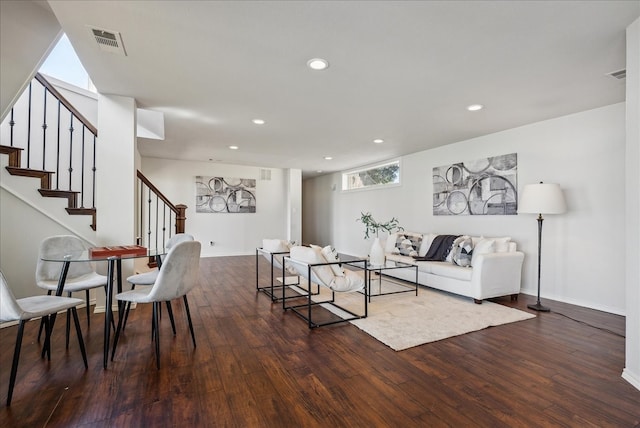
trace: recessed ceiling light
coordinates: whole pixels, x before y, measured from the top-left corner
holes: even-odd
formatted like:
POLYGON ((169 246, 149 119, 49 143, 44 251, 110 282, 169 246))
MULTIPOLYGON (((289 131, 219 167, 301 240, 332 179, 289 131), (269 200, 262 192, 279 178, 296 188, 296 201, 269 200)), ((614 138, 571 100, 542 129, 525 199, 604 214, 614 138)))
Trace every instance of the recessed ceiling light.
POLYGON ((324 70, 329 67, 329 65, 328 61, 320 58, 315 58, 311 59, 307 62, 307 66, 313 70, 324 70))
POLYGON ((240 147, 233 145, 229 146, 229 149, 234 150, 240 149, 238 148, 240 147))
POLYGON ((320 173, 324 172, 322 171, 324 170, 318 170, 315 172, 320 173))
POLYGON ((265 121, 262 119, 254 119, 251 121, 255 124, 260 125, 265 124, 265 121))
POLYGON ((382 139, 374 139, 373 142, 377 144, 380 144, 384 142, 384 140, 382 139))
POLYGON ((331 160, 334 159, 330 156, 325 156, 324 159, 327 160, 331 160))
POLYGON ((467 110, 470 111, 478 111, 484 108, 484 106, 480 104, 474 104, 467 106, 467 110))

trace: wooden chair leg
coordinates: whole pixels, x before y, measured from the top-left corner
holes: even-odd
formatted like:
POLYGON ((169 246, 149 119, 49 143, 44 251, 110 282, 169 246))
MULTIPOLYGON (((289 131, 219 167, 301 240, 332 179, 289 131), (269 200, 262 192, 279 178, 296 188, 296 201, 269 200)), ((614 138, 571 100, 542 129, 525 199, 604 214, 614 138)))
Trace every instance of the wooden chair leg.
POLYGON ((7 407, 10 406, 16 378, 18 363, 20 354, 21 346, 24 330, 25 321, 21 320, 19 324, 14 353, 11 371, 10 377, 9 388, 7 399, 7 407))

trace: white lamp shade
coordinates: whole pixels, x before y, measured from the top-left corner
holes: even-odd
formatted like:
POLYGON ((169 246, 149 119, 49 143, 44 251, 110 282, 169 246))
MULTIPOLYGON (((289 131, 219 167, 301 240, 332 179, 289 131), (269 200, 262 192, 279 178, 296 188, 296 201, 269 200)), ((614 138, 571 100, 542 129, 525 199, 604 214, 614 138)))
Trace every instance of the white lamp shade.
POLYGON ((559 214, 566 211, 566 206, 562 190, 558 184, 548 183, 533 184, 525 185, 522 191, 518 207, 518 213, 547 214, 559 214))

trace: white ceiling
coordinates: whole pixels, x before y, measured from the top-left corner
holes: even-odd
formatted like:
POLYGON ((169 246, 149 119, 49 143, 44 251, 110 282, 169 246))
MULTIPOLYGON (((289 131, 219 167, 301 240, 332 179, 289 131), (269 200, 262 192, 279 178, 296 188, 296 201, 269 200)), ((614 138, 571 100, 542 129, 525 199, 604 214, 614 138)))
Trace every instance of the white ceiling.
POLYGON ((624 101, 624 83, 605 74, 625 68, 625 28, 640 15, 640 1, 287 1, 53 1, 49 3, 99 92, 134 97, 140 107, 165 113, 165 141, 143 140, 139 146, 143 156, 302 169, 304 177, 351 168, 559 116, 624 101), (127 57, 101 51, 86 26, 93 26, 121 33, 127 57), (320 56, 331 62, 328 70, 320 72, 306 68, 307 59, 320 56), (464 108, 471 103, 484 103, 486 109, 472 114, 464 108), (253 125, 254 117, 266 120, 266 125, 253 125), (374 138, 384 138, 384 144, 371 143, 374 138), (239 146, 239 150, 228 150, 229 145, 239 146))

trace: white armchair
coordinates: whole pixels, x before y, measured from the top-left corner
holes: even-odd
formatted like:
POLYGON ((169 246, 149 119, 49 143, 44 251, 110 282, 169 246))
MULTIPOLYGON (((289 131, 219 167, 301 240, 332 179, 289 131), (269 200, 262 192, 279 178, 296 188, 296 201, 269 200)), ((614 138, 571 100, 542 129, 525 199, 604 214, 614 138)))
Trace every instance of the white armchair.
POLYGON ((285 300, 282 301, 284 310, 291 310, 303 319, 308 322, 309 329, 363 318, 367 318, 368 305, 367 290, 366 286, 368 273, 366 259, 355 259, 341 262, 336 256, 328 255, 335 252, 331 247, 321 248, 317 246, 306 247, 302 246, 295 246, 290 249, 290 255, 283 258, 285 280, 288 267, 292 267, 300 277, 305 278, 309 288, 297 297, 305 301, 300 304, 287 305, 285 300), (352 292, 361 292, 363 297, 363 307, 361 311, 355 312, 340 305, 336 300, 336 293, 350 293, 352 292), (345 317, 332 318, 324 321, 314 321, 314 309, 320 307, 320 305, 333 307, 345 313, 345 317), (315 298, 310 291, 312 282, 330 290, 330 298, 321 297, 322 293, 315 298), (350 269, 344 269, 344 265, 350 267, 350 269), (330 262, 323 252, 329 256, 330 262))

